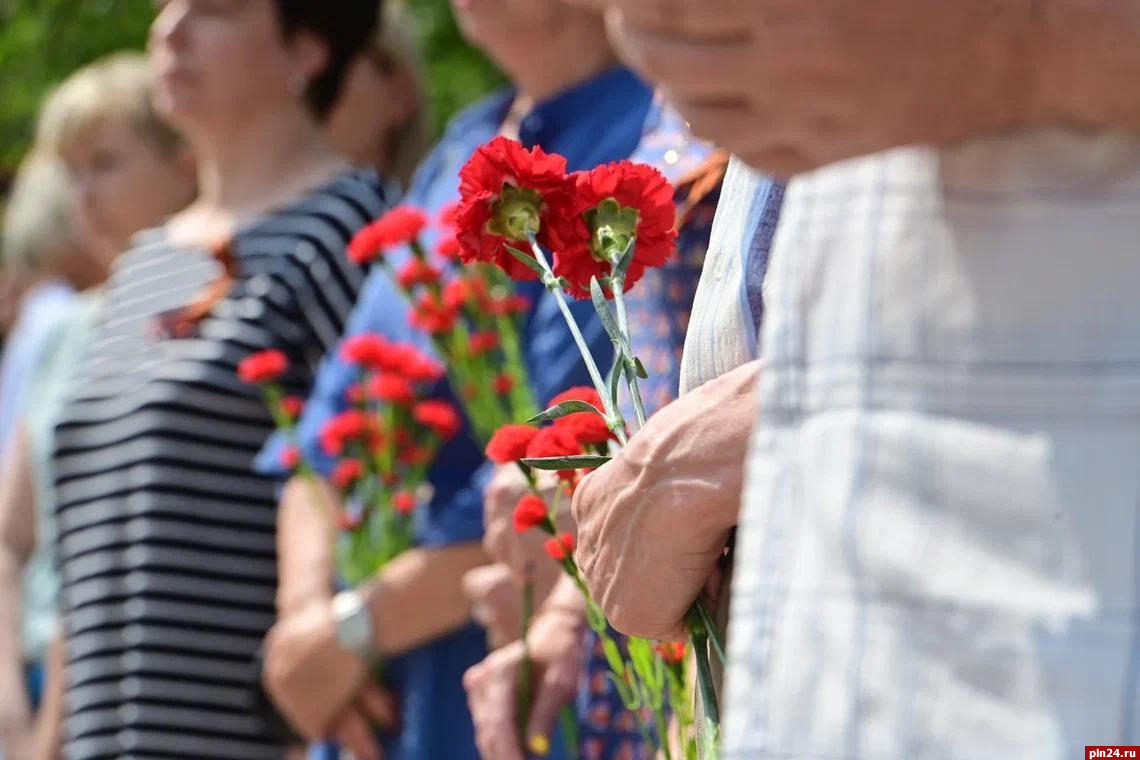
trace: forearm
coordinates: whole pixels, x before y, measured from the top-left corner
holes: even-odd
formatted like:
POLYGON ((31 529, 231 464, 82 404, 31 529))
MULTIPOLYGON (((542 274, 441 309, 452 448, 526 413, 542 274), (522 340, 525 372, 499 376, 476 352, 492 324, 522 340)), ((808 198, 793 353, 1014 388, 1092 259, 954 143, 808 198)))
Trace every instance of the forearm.
POLYGON ((1038 76, 1035 121, 1047 124, 1062 123, 1101 129, 1140 130, 1140 94, 1134 86, 1140 75, 1140 4, 1126 0, 1037 0, 1038 76))
POLYGON ((367 585, 363 591, 374 620, 374 644, 381 655, 393 655, 408 651, 461 628, 470 621, 470 605, 463 592, 462 579, 467 572, 489 561, 480 543, 469 543, 439 548, 417 548, 400 555, 387 566, 376 580, 367 585))
POLYGON ((55 760, 61 751, 64 696, 66 684, 66 666, 65 645, 62 635, 58 635, 50 648, 45 666, 44 692, 42 704, 35 724, 35 760, 55 760))
POLYGON ((0 694, 6 695, 0 702, 0 746, 30 730, 32 717, 25 686, 22 640, 22 563, 6 546, 0 545, 0 694))
POLYGON ((330 510, 338 503, 338 498, 326 483, 296 476, 286 486, 279 509, 277 537, 279 574, 277 598, 278 615, 287 616, 315 600, 326 600, 331 596, 335 563, 334 550, 335 534, 330 510))

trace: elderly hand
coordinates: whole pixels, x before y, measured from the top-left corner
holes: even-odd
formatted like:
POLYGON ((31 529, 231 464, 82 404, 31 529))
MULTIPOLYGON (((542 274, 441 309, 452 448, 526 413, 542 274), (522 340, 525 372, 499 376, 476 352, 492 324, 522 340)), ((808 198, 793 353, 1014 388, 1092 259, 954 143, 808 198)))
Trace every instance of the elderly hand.
MULTIPOLYGON (((583 641, 585 626, 584 614, 560 608, 550 608, 535 617, 528 638, 534 679, 530 718, 525 732, 529 742, 540 736, 548 740, 553 731, 559 711, 575 699, 585 659, 583 641)), ((521 639, 492 653, 482 662, 467 671, 464 682, 475 727, 477 745, 482 757, 491 760, 523 760, 527 756, 520 745, 518 730, 518 695, 519 671, 525 653, 521 639)))
POLYGON ((488 647, 494 651, 521 637, 522 613, 521 590, 509 565, 499 563, 476 568, 467 572, 463 579, 464 594, 471 602, 472 618, 487 631, 488 647))
POLYGON ((263 677, 264 686, 288 720, 307 738, 315 741, 333 737, 363 760, 381 760, 382 752, 372 730, 373 725, 388 727, 395 725, 395 709, 390 698, 368 681, 368 664, 341 647, 337 640, 335 619, 330 604, 319 603, 283 619, 270 632, 266 641, 266 653, 263 677))
POLYGON ((686 613, 712 575, 738 514, 745 458, 754 412, 754 391, 759 365, 753 362, 707 384, 658 412, 616 458, 584 479, 575 494, 573 512, 579 530, 576 558, 592 593, 616 629, 629 635, 662 640, 684 640, 686 613))
POLYGON ((577 0, 582 3, 611 9, 611 25, 618 48, 632 65, 662 86, 697 134, 727 148, 758 169, 786 176, 846 158, 909 144, 944 144, 1040 121, 1043 47, 1038 0, 812 0, 577 0))
MULTIPOLYGON (((529 573, 535 585, 535 599, 541 602, 562 573, 560 567, 549 559, 543 548, 547 536, 538 530, 531 530, 521 535, 515 531, 513 518, 515 508, 522 496, 529 492, 528 484, 516 465, 498 467, 485 495, 484 508, 484 549, 492 559, 511 568, 519 588, 529 573)), ((548 505, 552 503, 558 482, 554 473, 539 472, 537 476, 539 488, 548 505)), ((564 492, 560 497, 560 507, 556 521, 561 531, 574 532, 569 508, 570 498, 564 492)))

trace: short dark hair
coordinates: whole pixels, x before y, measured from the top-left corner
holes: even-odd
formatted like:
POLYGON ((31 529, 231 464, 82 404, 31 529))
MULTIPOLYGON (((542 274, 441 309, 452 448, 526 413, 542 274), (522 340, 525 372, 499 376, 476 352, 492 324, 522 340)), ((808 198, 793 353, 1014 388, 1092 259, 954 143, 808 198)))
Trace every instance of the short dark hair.
POLYGON ((354 58, 368 47, 378 25, 382 0, 274 0, 283 32, 286 38, 300 31, 312 32, 327 44, 329 55, 328 65, 322 73, 310 82, 306 95, 310 107, 319 119, 326 117, 339 97, 346 74, 354 58))

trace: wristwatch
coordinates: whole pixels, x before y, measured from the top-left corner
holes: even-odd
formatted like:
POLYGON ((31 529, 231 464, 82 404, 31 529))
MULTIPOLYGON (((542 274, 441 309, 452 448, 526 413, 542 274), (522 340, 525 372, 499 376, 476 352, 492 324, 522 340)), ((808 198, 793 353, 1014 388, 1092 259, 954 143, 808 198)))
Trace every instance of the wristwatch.
POLYGON ((333 614, 336 624, 336 635, 338 643, 345 649, 365 660, 371 660, 375 654, 373 622, 371 611, 359 593, 353 589, 336 594, 332 601, 333 614))

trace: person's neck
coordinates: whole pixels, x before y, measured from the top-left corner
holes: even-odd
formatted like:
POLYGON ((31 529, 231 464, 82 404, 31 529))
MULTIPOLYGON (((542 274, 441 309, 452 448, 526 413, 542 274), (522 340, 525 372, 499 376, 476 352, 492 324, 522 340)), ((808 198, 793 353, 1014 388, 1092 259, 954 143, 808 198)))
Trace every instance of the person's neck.
POLYGON ((280 111, 255 119, 224 135, 192 141, 198 164, 199 195, 191 209, 196 212, 230 216, 235 220, 262 212, 291 198, 346 167, 345 162, 326 144, 317 124, 292 111, 280 111))
POLYGON ((597 29, 600 38, 592 34, 569 34, 550 38, 542 37, 541 65, 535 65, 536 56, 520 56, 518 61, 500 61, 501 66, 518 91, 520 100, 535 104, 541 103, 574 86, 585 82, 612 67, 618 62, 617 56, 608 44, 599 44, 599 39, 604 39, 605 29, 597 29))

